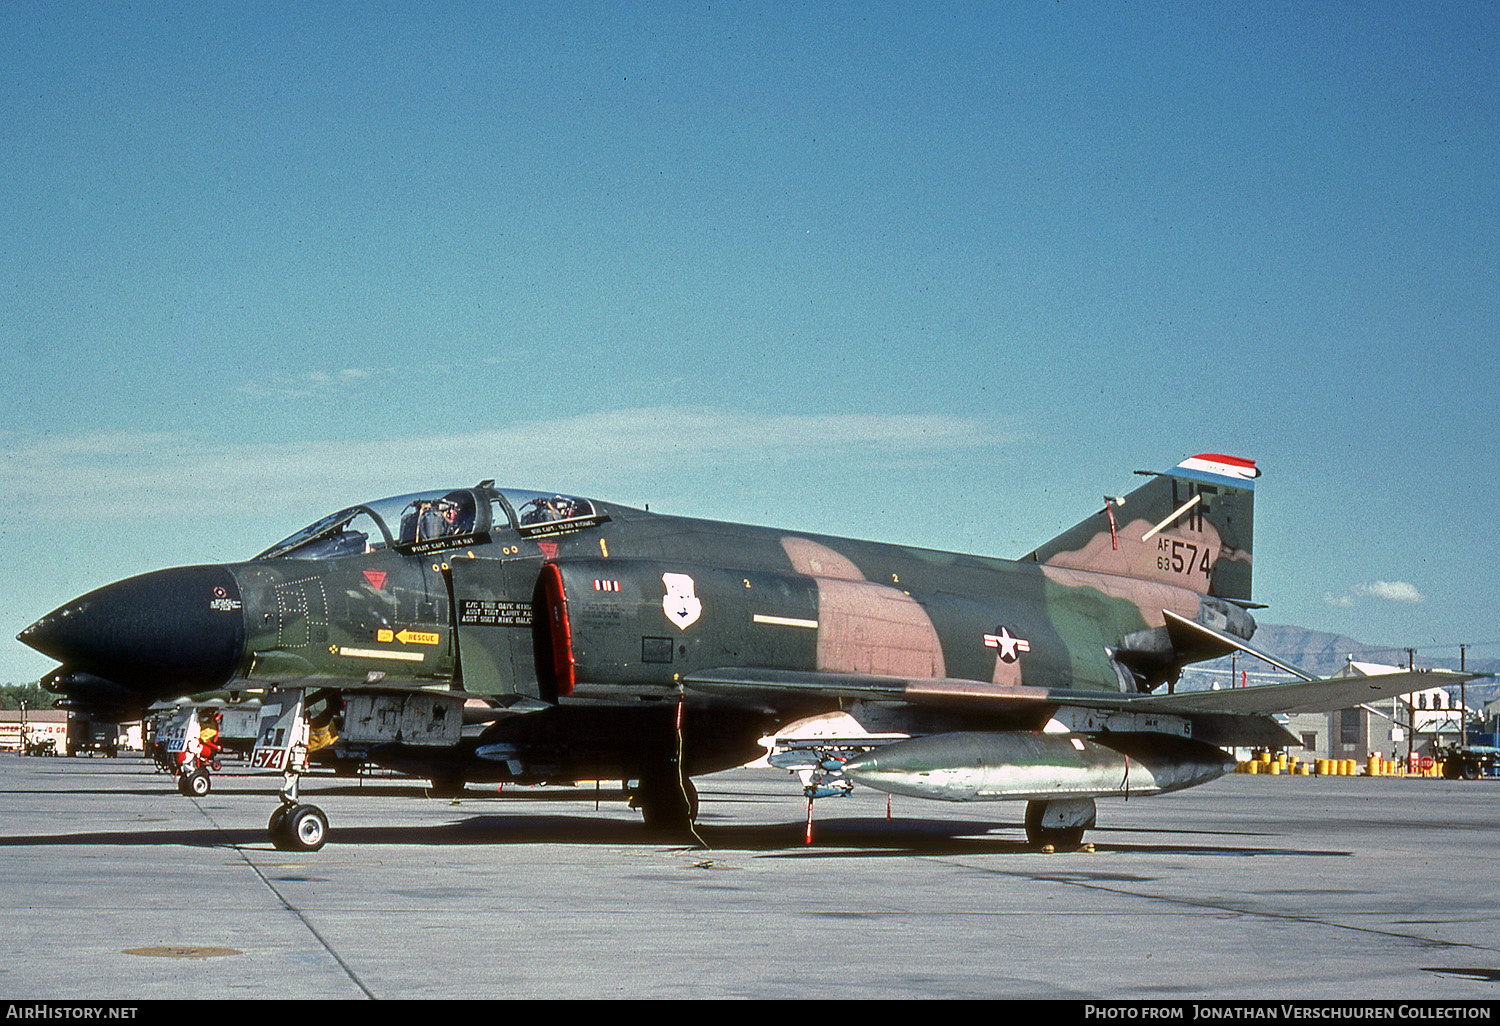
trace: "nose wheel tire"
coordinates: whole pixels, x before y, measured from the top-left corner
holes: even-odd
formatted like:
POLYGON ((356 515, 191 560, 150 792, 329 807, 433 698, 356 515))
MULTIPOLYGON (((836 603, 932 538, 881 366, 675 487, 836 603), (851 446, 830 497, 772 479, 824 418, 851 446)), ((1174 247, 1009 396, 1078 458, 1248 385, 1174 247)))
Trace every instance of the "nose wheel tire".
POLYGON ((208 774, 200 770, 179 777, 177 784, 179 790, 184 796, 201 798, 206 796, 211 790, 211 780, 208 774))
POLYGON ((268 823, 268 832, 275 849, 287 851, 310 852, 319 850, 326 842, 328 831, 328 821, 326 815, 316 805, 298 804, 290 806, 284 805, 273 812, 268 823))

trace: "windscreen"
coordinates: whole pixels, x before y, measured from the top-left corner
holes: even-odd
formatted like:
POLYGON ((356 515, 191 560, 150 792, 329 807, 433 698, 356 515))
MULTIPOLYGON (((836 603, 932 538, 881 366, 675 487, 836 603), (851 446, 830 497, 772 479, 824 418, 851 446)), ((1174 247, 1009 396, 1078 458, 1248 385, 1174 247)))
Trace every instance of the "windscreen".
POLYGON ((605 519, 589 500, 554 493, 490 488, 487 484, 478 488, 425 492, 388 498, 351 507, 329 515, 265 550, 254 558, 328 559, 374 552, 389 548, 411 553, 424 553, 491 542, 492 533, 518 530, 525 536, 559 533, 593 525, 605 519))
POLYGON ((369 553, 389 548, 412 552, 424 552, 461 545, 488 542, 492 519, 490 499, 471 489, 456 489, 393 497, 351 507, 329 515, 262 552, 256 558, 285 558, 324 559, 369 553))

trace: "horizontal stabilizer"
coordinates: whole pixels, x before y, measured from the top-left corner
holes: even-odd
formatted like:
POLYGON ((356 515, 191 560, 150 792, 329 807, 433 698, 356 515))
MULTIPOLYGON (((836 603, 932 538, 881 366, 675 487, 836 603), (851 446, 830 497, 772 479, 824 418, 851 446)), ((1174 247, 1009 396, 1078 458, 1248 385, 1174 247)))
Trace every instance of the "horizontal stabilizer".
POLYGON ((1185 618, 1169 610, 1163 610, 1167 627, 1172 639, 1179 649, 1189 648, 1183 641, 1187 638, 1216 641, 1224 646, 1223 655, 1233 650, 1243 651, 1283 671, 1307 681, 1317 680, 1315 676, 1272 654, 1256 647, 1233 635, 1185 618))

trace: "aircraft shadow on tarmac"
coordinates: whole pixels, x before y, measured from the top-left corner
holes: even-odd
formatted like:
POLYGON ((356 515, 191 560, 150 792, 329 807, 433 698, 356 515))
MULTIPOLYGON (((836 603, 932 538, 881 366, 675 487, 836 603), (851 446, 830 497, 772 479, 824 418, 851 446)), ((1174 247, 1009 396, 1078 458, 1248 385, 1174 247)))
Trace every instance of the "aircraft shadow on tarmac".
MULTIPOLYGON (((926 855, 1036 855, 1041 851, 1023 838, 1021 827, 991 822, 912 819, 815 819, 811 845, 806 842, 806 822, 720 825, 700 821, 695 836, 651 833, 636 821, 585 815, 480 814, 437 825, 332 826, 327 847, 317 855, 363 847, 390 845, 424 845, 441 846, 537 844, 604 845, 756 852, 783 858, 863 858, 926 855)), ((64 832, 0 837, 0 848, 64 846, 156 846, 272 848, 264 829, 223 829, 206 826, 187 829, 158 827, 134 830, 64 832)), ((1315 857, 1350 857, 1349 851, 1244 846, 1212 841, 1145 843, 1109 843, 1106 828, 1092 832, 1094 852, 1246 857, 1272 855, 1315 857)))

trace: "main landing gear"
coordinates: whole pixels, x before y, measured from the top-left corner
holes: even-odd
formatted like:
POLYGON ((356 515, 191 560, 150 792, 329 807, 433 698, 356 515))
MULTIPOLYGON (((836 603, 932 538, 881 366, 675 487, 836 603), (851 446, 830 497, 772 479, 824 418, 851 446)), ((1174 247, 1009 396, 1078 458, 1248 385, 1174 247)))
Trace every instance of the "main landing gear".
POLYGON ((654 834, 690 834, 699 810, 698 794, 691 780, 685 777, 679 778, 675 772, 646 777, 639 781, 630 798, 630 807, 641 810, 646 828, 654 834))
POLYGON ((1096 806, 1093 798, 1081 798, 1043 801, 1035 800, 1026 803, 1025 826, 1028 842, 1037 847, 1050 847, 1057 851, 1071 851, 1080 848, 1086 830, 1094 826, 1096 821, 1096 806))

